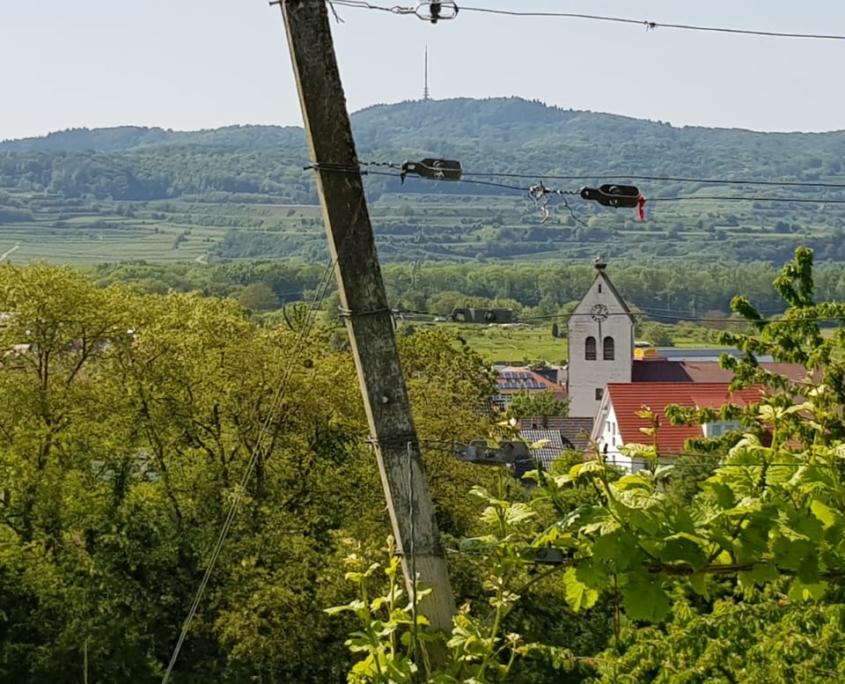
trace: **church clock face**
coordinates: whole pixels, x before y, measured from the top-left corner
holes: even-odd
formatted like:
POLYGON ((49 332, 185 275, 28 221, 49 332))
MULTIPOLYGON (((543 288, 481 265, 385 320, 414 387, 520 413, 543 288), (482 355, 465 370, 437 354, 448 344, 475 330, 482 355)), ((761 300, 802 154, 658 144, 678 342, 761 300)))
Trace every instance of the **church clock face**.
POLYGON ((608 308, 603 304, 597 304, 592 307, 590 314, 593 320, 599 322, 605 321, 608 317, 609 313, 608 308))

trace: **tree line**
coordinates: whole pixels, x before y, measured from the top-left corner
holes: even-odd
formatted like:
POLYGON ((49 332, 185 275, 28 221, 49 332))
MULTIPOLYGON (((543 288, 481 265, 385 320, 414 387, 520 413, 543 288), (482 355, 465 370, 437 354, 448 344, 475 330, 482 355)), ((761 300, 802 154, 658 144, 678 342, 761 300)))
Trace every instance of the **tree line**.
MULTIPOLYGON (((587 290, 595 272, 593 266, 552 263, 473 264, 427 265, 386 264, 383 271, 391 303, 396 308, 447 316, 454 307, 495 305, 516 308, 526 318, 566 314, 587 290)), ((623 298, 655 322, 674 323, 681 320, 717 321, 730 313, 730 300, 738 293, 752 298, 768 316, 783 311, 783 302, 771 284, 778 271, 772 264, 727 265, 644 266, 623 262, 609 264, 607 272, 623 298)), ((263 296, 257 304, 248 297, 244 301, 258 310, 277 308, 287 303, 311 300, 325 272, 324 266, 299 262, 210 265, 163 265, 139 262, 100 265, 86 269, 101 286, 122 282, 147 292, 199 292, 205 295, 222 297, 242 295, 246 287, 261 285, 263 296)), ((815 275, 817 291, 821 299, 832 301, 845 300, 845 276, 837 265, 830 264, 816 265, 815 275)))

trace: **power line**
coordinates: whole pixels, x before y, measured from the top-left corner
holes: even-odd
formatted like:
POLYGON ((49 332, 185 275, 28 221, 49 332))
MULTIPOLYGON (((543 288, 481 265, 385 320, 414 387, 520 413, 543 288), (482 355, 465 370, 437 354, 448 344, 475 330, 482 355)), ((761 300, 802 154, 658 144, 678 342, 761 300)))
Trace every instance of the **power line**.
MULTIPOLYGON (((761 324, 770 325, 780 325, 809 322, 823 323, 828 322, 842 322, 843 319, 832 317, 803 317, 799 319, 764 317, 758 320, 744 320, 730 318, 718 319, 702 317, 686 317, 686 313, 682 310, 659 310, 666 313, 657 313, 658 310, 651 310, 640 309, 633 312, 608 312, 609 317, 627 316, 632 318, 649 319, 661 319, 665 321, 672 321, 676 320, 687 323, 707 323, 723 325, 733 327, 761 324)), ((589 312, 579 313, 574 312, 566 314, 558 313, 554 314, 520 317, 515 323, 525 323, 539 321, 568 321, 573 318, 593 315, 589 312)), ((426 316, 437 318, 441 318, 445 315, 429 311, 402 309, 393 309, 395 315, 426 316)), ((480 324, 467 323, 447 320, 444 324, 453 324, 468 327, 479 327, 480 324)), ((724 348, 713 348, 714 353, 721 352, 724 348)))
MULTIPOLYGON (((845 204, 845 199, 794 197, 740 196, 724 195, 717 196, 698 195, 683 195, 685 196, 651 197, 647 199, 647 203, 662 202, 696 201, 709 202, 761 202, 815 204, 845 204)), ((494 174, 464 173, 460 179, 441 180, 414 176, 417 180, 431 182, 458 183, 490 187, 528 194, 531 188, 513 184, 477 179, 472 176, 493 177, 534 178, 580 180, 588 178, 599 178, 592 176, 559 176, 540 174, 494 174)), ((797 185, 797 182, 753 181, 746 182, 714 179, 686 179, 690 182, 755 185, 774 187, 813 187, 845 189, 845 184, 815 184, 797 185)), ((350 168, 321 165, 319 170, 340 173, 361 173, 365 175, 388 177, 404 179, 400 173, 374 170, 370 168, 350 168)), ((362 167, 379 166, 395 167, 400 165, 386 162, 363 162, 362 167)), ((652 178, 667 182, 668 178, 652 177, 640 177, 619 175, 614 178, 641 179, 652 178)), ((578 195, 576 191, 552 191, 553 193, 567 195, 578 195)))
POLYGON ((691 183, 723 185, 736 185, 772 187, 822 188, 835 189, 845 189, 845 183, 802 181, 777 181, 742 179, 681 177, 619 174, 613 175, 595 174, 563 175, 536 173, 490 173, 468 172, 463 176, 478 177, 530 179, 542 178, 546 180, 564 180, 568 181, 583 180, 614 181, 620 180, 658 182, 691 183))
MULTIPOLYGON (((796 460, 792 462, 783 461, 785 454, 778 453, 775 460, 769 462, 761 460, 744 460, 740 462, 725 462, 725 459, 734 458, 730 454, 704 451, 684 450, 659 453, 658 460, 648 459, 657 467, 671 466, 680 467, 741 468, 821 468, 842 469, 840 465, 833 463, 808 462, 807 458, 793 452, 787 452, 795 455, 796 460), (707 459, 709 456, 710 461, 685 461, 679 464, 672 463, 672 459, 681 458, 707 459), (670 462, 662 462, 665 458, 670 462)), ((601 459, 595 456, 588 457, 585 462, 603 461, 607 465, 620 467, 631 464, 629 459, 644 458, 640 456, 627 457, 620 452, 616 454, 601 455, 601 459)), ((421 445, 443 453, 454 453, 455 449, 463 445, 459 442, 427 440, 420 443, 421 445)), ((669 429, 673 427, 703 427, 695 424, 663 424, 661 429, 669 429)), ((553 458, 550 464, 568 453, 582 453, 578 451, 563 449, 560 456, 553 458)), ((746 425, 732 431, 741 434, 748 429, 746 425)), ((531 450, 531 444, 526 442, 532 452, 550 448, 541 446, 531 450)), ((691 439, 714 440, 719 438, 707 438, 703 437, 691 439)), ((551 472, 548 464, 544 464, 546 473, 551 472)), ((629 442, 621 447, 631 446, 637 442, 629 442)), ((688 383, 691 387, 694 392, 695 383, 688 383)), ((726 405, 730 405, 730 395, 726 400, 726 405)), ((452 553, 466 553, 459 551, 451 550, 452 553)))
MULTIPOLYGON (((461 6, 451 3, 460 11, 512 17, 537 18, 572 19, 640 26, 649 31, 654 31, 660 28, 698 32, 780 38, 845 41, 845 35, 837 34, 810 33, 712 26, 643 20, 614 16, 564 12, 520 10, 507 10, 484 7, 461 6)), ((381 11, 399 15, 414 15, 421 19, 430 20, 431 16, 422 11, 431 3, 422 3, 414 7, 392 6, 379 5, 359 0, 331 0, 331 4, 345 7, 381 11)), ((457 17, 458 12, 454 11, 454 15, 442 19, 453 19, 457 17)))
POLYGON ((610 16, 574 13, 554 12, 542 12, 511 10, 503 10, 490 8, 461 6, 461 11, 509 16, 549 18, 566 18, 644 26, 649 31, 660 28, 702 32, 708 32, 767 37, 825 40, 845 40, 845 35, 810 33, 776 31, 695 25, 689 24, 669 23, 610 16))
POLYGON ((777 197, 751 196, 701 196, 692 195, 688 196, 662 197, 649 198, 649 203, 659 202, 702 201, 712 201, 726 202, 730 201, 747 202, 799 203, 814 204, 845 204, 845 199, 811 198, 777 197))

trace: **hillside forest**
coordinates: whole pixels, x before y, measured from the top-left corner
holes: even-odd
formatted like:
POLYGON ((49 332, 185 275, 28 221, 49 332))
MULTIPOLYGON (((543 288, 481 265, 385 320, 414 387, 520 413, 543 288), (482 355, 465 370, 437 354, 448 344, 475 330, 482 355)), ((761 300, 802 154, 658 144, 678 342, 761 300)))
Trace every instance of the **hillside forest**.
MULTIPOLYGON (((424 263, 480 263, 505 260, 584 262, 600 256, 627 264, 660 264, 693 261, 698 264, 785 263, 799 243, 814 248, 819 262, 845 260, 842 236, 845 197, 841 161, 845 147, 845 133, 787 134, 689 127, 558 108, 514 98, 412 102, 372 107, 353 114, 353 130, 366 177, 367 192, 382 259, 386 262, 424 263), (574 197, 550 196, 547 216, 527 192, 540 183, 553 190, 574 191, 608 182, 632 182, 648 198, 645 221, 638 221, 635 210, 614 210, 574 197), (431 182, 411 175, 402 183, 394 164, 428 157, 458 159, 465 170, 462 182, 431 182)), ((45 258, 64 263, 91 263, 133 259, 164 262, 228 263, 249 260, 326 259, 314 179, 301 128, 245 126, 187 133, 135 127, 63 131, 40 138, 0 143, 0 253, 17 260, 45 258)))

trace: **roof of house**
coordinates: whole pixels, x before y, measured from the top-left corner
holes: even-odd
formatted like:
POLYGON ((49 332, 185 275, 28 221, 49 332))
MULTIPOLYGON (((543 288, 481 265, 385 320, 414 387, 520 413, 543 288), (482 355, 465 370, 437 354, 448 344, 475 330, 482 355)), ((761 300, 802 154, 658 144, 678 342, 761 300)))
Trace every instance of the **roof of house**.
POLYGON ((749 388, 730 393, 728 382, 710 383, 692 383, 688 382, 674 383, 667 382, 630 384, 612 383, 607 386, 607 402, 613 406, 620 435, 623 443, 650 443, 651 438, 640 430, 651 426, 648 419, 638 417, 637 413, 647 406, 658 416, 660 423, 658 430, 658 445, 661 453, 665 455, 683 452, 687 439, 700 438, 703 434, 701 426, 679 426, 671 425, 665 413, 666 406, 674 404, 692 408, 719 408, 724 405, 746 406, 759 401, 761 397, 761 387, 749 388))
MULTIPOLYGON (((632 368, 632 383, 730 383, 733 379, 733 373, 720 367, 718 361, 684 361, 662 360, 643 360, 634 362, 632 368)), ((794 381, 799 381, 806 377, 808 371, 800 364, 776 363, 768 363, 762 362, 760 367, 770 372, 780 374, 794 381)))
POLYGON ((573 445, 577 451, 582 451, 587 448, 593 425, 593 418, 565 417, 551 416, 546 418, 528 416, 518 419, 516 427, 522 432, 550 430, 559 432, 563 438, 573 445))
POLYGON ((522 430, 519 436, 530 444, 532 444, 542 441, 548 442, 543 446, 533 450, 533 457, 548 471, 553 460, 572 447, 565 442, 560 430, 544 429, 546 430, 532 430, 522 430))
POLYGON ((546 390, 551 390, 557 392, 561 391, 560 385, 527 368, 521 367, 507 367, 497 372, 497 386, 499 391, 510 391, 533 390, 537 391, 546 390))
POLYGON ((517 427, 519 430, 542 429, 562 429, 569 418, 561 416, 527 416, 517 419, 517 427))
MULTIPOLYGON (((564 452, 573 450, 582 453, 586 450, 592 425, 592 419, 568 418, 550 418, 549 421, 554 421, 556 427, 544 429, 520 428, 519 436, 531 445, 543 441, 547 442, 532 452, 533 458, 541 465, 544 470, 550 470, 552 462, 564 452)), ((525 473, 535 469, 534 461, 517 461, 514 465, 515 476, 521 479, 525 473)))
POLYGON ((594 421, 592 417, 588 418, 578 417, 566 417, 562 423, 560 429, 564 437, 575 446, 576 450, 583 452, 589 447, 591 434, 594 421))

